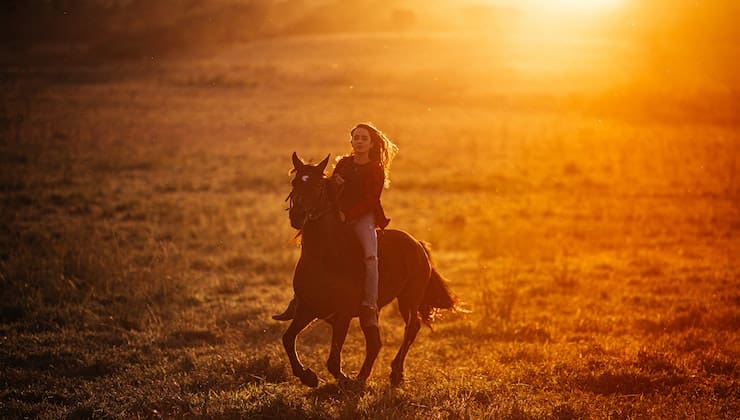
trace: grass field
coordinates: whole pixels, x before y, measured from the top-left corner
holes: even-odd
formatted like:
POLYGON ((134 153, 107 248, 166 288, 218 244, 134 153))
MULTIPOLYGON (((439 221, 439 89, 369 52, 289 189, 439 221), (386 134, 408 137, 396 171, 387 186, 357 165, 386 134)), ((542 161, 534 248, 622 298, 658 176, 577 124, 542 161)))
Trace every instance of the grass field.
MULTIPOLYGON (((3 138, 0 157, 0 418, 188 417, 229 418, 500 418, 513 419, 738 418, 740 411, 740 143, 737 89, 689 75, 647 76, 633 52, 611 44, 586 43, 554 44, 541 51, 570 51, 559 61, 490 39, 482 42, 464 34, 374 34, 295 36, 239 44, 205 56, 90 66, 5 68, 3 81, 3 138), (285 210, 291 151, 314 161, 348 152, 348 128, 366 119, 374 122, 398 143, 402 151, 393 165, 391 188, 382 194, 391 225, 432 243, 437 266, 473 313, 445 315, 431 330, 422 330, 407 359, 405 384, 396 390, 388 386, 389 363, 401 341, 403 325, 393 306, 380 313, 384 346, 367 387, 339 387, 324 368, 331 340, 327 325, 316 322, 298 338, 302 360, 323 378, 318 389, 305 388, 291 373, 280 339, 286 325, 269 319, 290 300, 292 271, 299 254, 285 210), (603 68, 617 64, 623 70, 604 76, 603 68)), ((365 344, 354 320, 343 355, 345 371, 358 373, 365 344)))

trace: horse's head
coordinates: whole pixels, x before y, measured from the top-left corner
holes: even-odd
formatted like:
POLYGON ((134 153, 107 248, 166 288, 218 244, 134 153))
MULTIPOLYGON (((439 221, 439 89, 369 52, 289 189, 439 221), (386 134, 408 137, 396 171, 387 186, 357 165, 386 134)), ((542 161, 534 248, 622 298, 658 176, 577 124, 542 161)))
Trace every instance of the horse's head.
POLYGON ((292 155, 292 159, 294 167, 292 171, 295 175, 292 181, 292 189, 288 197, 290 202, 289 211, 291 226, 296 229, 302 229, 306 221, 316 219, 328 211, 330 205, 329 196, 331 193, 329 190, 328 181, 324 174, 329 159, 329 155, 317 165, 305 164, 294 151, 292 155))

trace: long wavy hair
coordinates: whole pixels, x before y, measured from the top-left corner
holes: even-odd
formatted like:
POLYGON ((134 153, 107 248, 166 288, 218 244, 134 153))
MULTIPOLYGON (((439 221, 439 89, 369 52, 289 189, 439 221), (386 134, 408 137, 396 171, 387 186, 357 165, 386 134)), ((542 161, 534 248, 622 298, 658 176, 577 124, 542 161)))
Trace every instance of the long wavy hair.
POLYGON ((383 168, 385 177, 384 185, 387 189, 390 184, 390 166, 392 161, 398 153, 399 149, 397 145, 391 141, 389 137, 370 122, 357 124, 350 132, 350 138, 352 138, 354 131, 359 128, 363 128, 369 131, 372 142, 372 145, 368 155, 371 160, 379 162, 383 168))

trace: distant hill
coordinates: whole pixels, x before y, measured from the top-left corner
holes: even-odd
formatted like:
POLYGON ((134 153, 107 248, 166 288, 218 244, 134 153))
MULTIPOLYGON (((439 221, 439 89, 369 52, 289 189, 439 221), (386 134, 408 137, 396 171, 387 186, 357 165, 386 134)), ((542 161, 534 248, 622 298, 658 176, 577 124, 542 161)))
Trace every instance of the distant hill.
POLYGON ((10 0, 0 7, 0 34, 3 40, 2 47, 7 53, 20 57, 72 56, 89 61, 116 59, 134 59, 155 56, 173 56, 191 53, 202 53, 214 47, 261 38, 305 34, 348 32, 435 31, 478 30, 501 27, 516 16, 511 10, 487 4, 453 3, 437 0, 422 2, 415 0, 254 0, 247 1, 217 0, 206 2, 191 0, 30 0, 26 1, 10 0))

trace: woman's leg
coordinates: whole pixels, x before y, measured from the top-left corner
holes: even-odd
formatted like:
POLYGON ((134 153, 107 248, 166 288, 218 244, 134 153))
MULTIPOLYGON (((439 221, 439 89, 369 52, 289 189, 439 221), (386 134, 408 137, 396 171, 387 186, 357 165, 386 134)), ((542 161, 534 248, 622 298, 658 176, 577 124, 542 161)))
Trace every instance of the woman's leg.
POLYGON ((365 325, 377 325, 378 278, 379 278, 378 268, 377 235, 375 228, 374 214, 370 213, 352 223, 352 227, 358 238, 362 247, 363 251, 365 267, 365 273, 364 292, 360 317, 361 322, 365 325))

